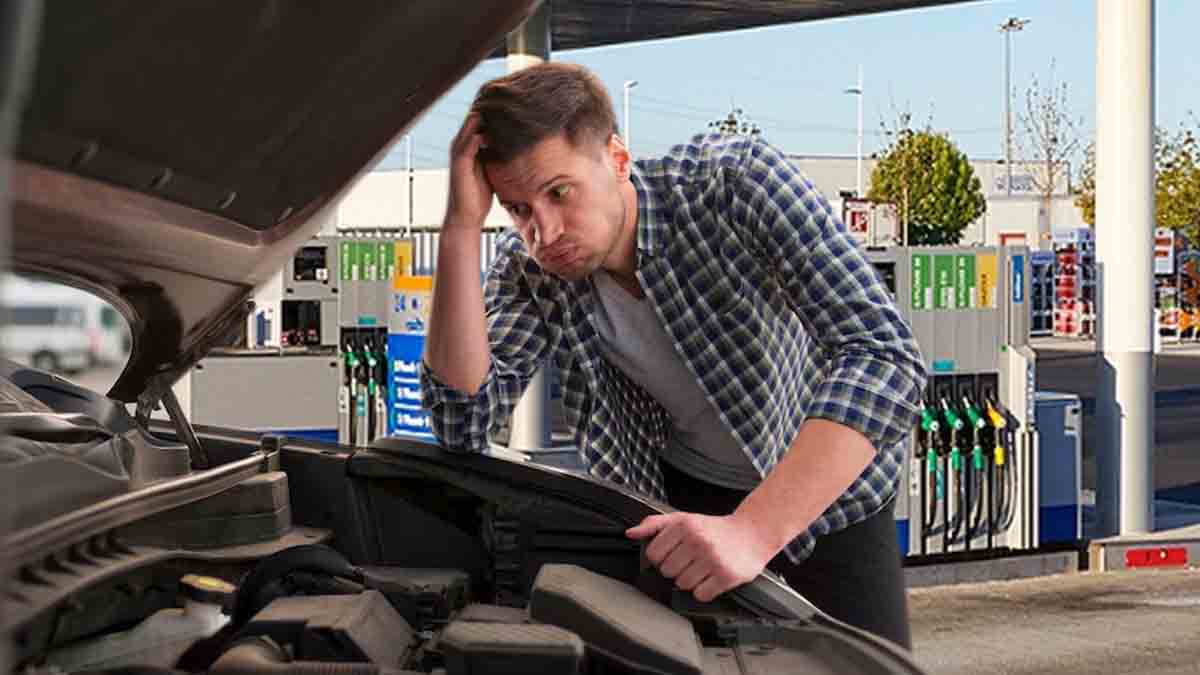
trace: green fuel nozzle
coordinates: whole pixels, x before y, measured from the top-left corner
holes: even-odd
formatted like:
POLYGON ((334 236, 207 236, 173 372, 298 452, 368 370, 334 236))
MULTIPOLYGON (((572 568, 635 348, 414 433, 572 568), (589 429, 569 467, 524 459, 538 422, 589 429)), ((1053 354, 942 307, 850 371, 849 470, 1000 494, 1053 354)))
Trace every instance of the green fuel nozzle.
POLYGON ((927 433, 932 433, 936 432, 940 429, 940 425, 937 419, 936 412, 922 403, 920 411, 921 418, 920 425, 921 430, 927 433))
POLYGON ((963 408, 970 426, 975 429, 983 429, 987 424, 978 408, 973 403, 968 396, 964 396, 962 400, 963 408))
POLYGON ((942 411, 942 416, 949 428, 953 431, 959 431, 963 429, 964 424, 962 419, 947 400, 943 398, 941 401, 942 411))

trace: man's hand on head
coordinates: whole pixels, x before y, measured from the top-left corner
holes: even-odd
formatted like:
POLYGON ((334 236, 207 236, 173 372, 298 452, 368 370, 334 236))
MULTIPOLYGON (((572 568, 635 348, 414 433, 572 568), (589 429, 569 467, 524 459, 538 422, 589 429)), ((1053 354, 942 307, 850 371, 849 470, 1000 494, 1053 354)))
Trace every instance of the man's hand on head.
POLYGON ((724 593, 751 581, 759 575, 776 553, 754 525, 735 515, 711 516, 693 513, 677 512, 650 516, 625 533, 630 539, 650 541, 645 550, 647 558, 666 577, 674 580, 679 589, 692 592, 697 601, 709 602, 724 593))
POLYGON ((482 117, 473 111, 468 116, 451 144, 450 161, 450 183, 444 228, 468 228, 474 231, 481 230, 492 205, 494 191, 488 181, 478 154, 488 144, 482 130, 482 117))

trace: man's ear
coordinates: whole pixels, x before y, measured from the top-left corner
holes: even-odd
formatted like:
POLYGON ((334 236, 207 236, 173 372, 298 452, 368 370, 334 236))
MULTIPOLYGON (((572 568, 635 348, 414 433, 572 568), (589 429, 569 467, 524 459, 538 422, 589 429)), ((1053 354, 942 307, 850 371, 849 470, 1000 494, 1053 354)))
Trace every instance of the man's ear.
POLYGON ((630 178, 632 158, 623 140, 619 135, 614 133, 610 136, 608 146, 608 151, 615 167, 619 178, 623 180, 630 178))

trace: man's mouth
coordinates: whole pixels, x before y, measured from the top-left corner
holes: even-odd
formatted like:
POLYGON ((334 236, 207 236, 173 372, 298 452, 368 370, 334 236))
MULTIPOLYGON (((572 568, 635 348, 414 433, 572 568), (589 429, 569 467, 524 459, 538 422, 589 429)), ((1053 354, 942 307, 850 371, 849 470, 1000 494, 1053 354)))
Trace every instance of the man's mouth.
POLYGON ((547 265, 556 266, 561 266, 567 264, 572 261, 575 249, 567 248, 566 249, 550 251, 542 258, 547 265))

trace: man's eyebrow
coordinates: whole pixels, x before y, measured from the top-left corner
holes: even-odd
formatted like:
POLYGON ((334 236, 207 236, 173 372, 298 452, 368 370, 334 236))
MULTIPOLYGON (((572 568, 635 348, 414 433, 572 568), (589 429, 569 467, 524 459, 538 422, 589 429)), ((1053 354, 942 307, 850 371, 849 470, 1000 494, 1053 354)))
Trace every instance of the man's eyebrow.
POLYGON ((545 190, 547 186, 561 179, 568 178, 570 177, 564 174, 563 174, 559 174, 542 183, 539 187, 536 192, 540 193, 545 190))

